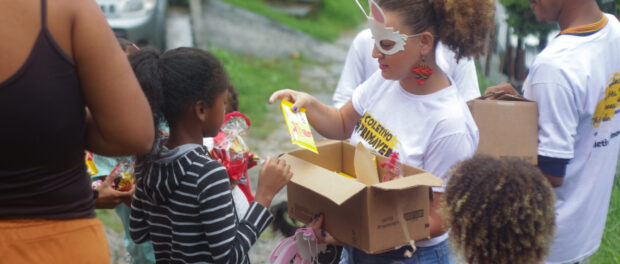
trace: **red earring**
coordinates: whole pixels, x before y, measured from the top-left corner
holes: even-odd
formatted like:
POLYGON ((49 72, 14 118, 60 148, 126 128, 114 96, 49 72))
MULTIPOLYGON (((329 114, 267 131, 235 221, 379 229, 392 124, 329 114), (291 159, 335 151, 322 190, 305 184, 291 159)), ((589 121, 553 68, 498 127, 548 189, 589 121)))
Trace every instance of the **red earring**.
POLYGON ((433 73, 433 71, 425 62, 425 58, 426 57, 422 56, 422 60, 411 70, 415 75, 416 80, 419 85, 423 85, 433 73))

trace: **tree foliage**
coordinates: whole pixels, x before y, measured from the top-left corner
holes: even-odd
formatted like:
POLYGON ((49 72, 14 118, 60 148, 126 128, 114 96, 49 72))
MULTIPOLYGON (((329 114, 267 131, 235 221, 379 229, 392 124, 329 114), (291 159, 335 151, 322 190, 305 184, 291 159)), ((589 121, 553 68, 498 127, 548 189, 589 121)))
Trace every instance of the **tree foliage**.
POLYGON ((508 16, 506 21, 509 26, 514 29, 514 33, 520 38, 523 38, 530 34, 536 35, 546 38, 546 34, 555 28, 555 24, 546 24, 538 22, 531 8, 528 0, 500 0, 500 3, 504 6, 508 16))
POLYGON ((603 12, 610 13, 615 13, 616 15, 620 15, 620 0, 596 0, 599 6, 603 12))

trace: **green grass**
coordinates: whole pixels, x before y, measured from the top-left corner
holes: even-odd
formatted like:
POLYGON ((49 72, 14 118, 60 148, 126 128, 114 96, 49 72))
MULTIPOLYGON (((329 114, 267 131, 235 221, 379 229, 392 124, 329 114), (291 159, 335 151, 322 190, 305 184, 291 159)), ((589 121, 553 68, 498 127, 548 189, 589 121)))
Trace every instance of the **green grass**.
POLYGON ((116 214, 114 209, 96 209, 95 212, 98 219, 106 226, 119 233, 123 233, 124 229, 121 221, 117 214, 116 214))
MULTIPOLYGON (((261 0, 223 0, 229 3, 265 16, 297 30, 304 32, 318 39, 326 41, 333 41, 337 39, 341 32, 355 28, 366 19, 357 5, 353 0, 323 0, 321 4, 320 9, 314 16, 304 18, 300 18, 284 14, 274 10, 267 5, 261 0)), ((359 1, 365 4, 367 1, 359 1)))
POLYGON ((270 133, 273 128, 273 124, 268 118, 269 108, 279 108, 279 106, 267 104, 270 96, 275 90, 286 89, 304 90, 304 86, 299 82, 299 73, 302 66, 310 62, 303 58, 293 59, 285 59, 279 58, 267 59, 263 59, 234 54, 218 48, 210 47, 209 50, 220 59, 227 71, 232 83, 235 87, 239 95, 239 101, 240 111, 248 116, 253 124, 249 133, 258 138, 264 138, 270 133))
POLYGON ((620 172, 617 172, 615 179, 610 203, 607 217, 605 230, 600 248, 588 261, 592 264, 620 263, 620 172))
POLYGON ((486 78, 484 75, 484 73, 480 65, 479 64, 478 60, 474 60, 475 62, 475 64, 477 76, 479 87, 480 93, 483 94, 488 86, 486 78))

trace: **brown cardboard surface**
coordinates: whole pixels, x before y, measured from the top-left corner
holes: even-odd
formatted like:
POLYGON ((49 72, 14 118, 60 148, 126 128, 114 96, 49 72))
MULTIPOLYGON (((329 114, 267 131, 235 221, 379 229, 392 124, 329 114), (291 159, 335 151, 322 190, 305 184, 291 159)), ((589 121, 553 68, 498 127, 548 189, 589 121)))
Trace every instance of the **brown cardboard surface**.
POLYGON ((405 177, 390 182, 378 183, 378 177, 383 169, 363 163, 365 158, 369 164, 373 155, 379 164, 387 158, 359 150, 356 155, 356 147, 341 141, 324 141, 317 144, 319 156, 307 150, 299 150, 288 153, 282 157, 290 164, 294 175, 287 187, 287 191, 290 216, 307 224, 315 214, 322 212, 325 216, 324 228, 336 239, 369 253, 379 253, 407 243, 410 239, 419 240, 428 238, 430 233, 428 213, 429 209, 429 186, 441 186, 442 180, 423 170, 405 165, 401 168, 405 177), (366 174, 375 175, 376 183, 367 185, 356 180, 336 174, 341 171, 355 177, 366 174), (356 158, 359 165, 354 166, 356 158))
POLYGON ((442 186, 442 180, 436 177, 429 173, 425 172, 401 178, 373 185, 373 188, 384 190, 405 190, 410 188, 414 188, 420 186, 442 186))
POLYGON ((289 215, 295 219, 304 223, 308 224, 317 213, 322 213, 326 216, 323 225, 324 229, 334 237, 352 246, 360 248, 368 247, 368 236, 362 235, 366 233, 367 219, 366 210, 361 210, 366 207, 366 188, 340 205, 335 205, 331 200, 312 191, 299 184, 288 184, 287 188, 289 215))
POLYGON ((340 205, 354 195, 366 188, 366 185, 354 180, 349 179, 334 172, 336 170, 329 170, 302 159, 284 156, 283 159, 290 165, 293 176, 290 181, 299 185, 303 186, 308 189, 319 194, 330 194, 328 195, 322 195, 337 205, 340 205), (303 175, 312 175, 312 177, 306 177, 303 175))
POLYGON ((483 153, 497 157, 506 156, 510 156, 522 158, 534 164, 537 164, 538 122, 537 103, 522 98, 511 96, 502 95, 497 98, 506 100, 496 100, 498 99, 485 100, 480 98, 471 100, 467 102, 473 117, 479 129, 480 137, 477 153, 483 153))
POLYGON ((369 240, 370 244, 368 253, 378 253, 392 249, 396 246, 406 244, 411 239, 416 241, 426 239, 430 237, 430 223, 428 218, 428 214, 430 205, 428 198, 428 194, 429 188, 425 186, 418 186, 414 189, 395 191, 385 191, 375 188, 371 188, 371 200, 369 200, 369 211, 373 213, 369 215, 369 235, 374 239, 369 240), (403 230, 399 214, 403 214, 409 234, 409 239, 407 239, 403 230), (409 201, 427 201, 423 203, 409 201), (401 241, 395 245, 394 241, 401 241))
POLYGON ((354 166, 357 178, 358 181, 368 186, 380 183, 377 168, 376 159, 372 153, 362 145, 361 141, 356 147, 354 158, 354 166))

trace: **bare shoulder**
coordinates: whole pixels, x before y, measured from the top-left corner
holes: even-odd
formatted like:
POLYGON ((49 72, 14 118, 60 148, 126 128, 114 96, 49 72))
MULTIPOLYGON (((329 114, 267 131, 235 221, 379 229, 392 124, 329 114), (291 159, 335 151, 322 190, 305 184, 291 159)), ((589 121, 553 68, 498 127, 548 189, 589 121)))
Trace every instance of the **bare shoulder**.
POLYGON ((73 49, 73 28, 77 20, 77 15, 82 8, 82 5, 87 2, 94 2, 94 0, 56 0, 52 1, 48 0, 43 0, 47 2, 47 26, 54 39, 60 47, 69 57, 74 58, 73 49))

